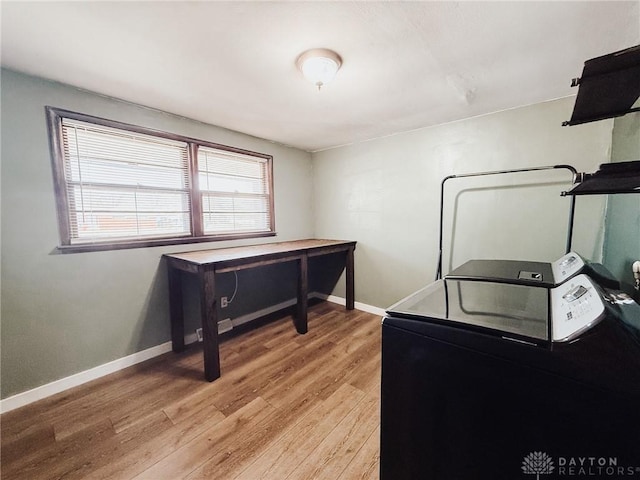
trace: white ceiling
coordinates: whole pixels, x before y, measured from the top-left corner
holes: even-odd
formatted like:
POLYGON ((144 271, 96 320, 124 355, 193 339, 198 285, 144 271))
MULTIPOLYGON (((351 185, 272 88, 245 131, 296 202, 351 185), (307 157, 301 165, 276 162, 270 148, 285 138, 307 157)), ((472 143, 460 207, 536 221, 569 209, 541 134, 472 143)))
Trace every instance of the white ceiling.
POLYGON ((640 1, 623 2, 597 1, 577 2, 326 2, 242 2, 2 2, 2 66, 311 151, 315 151, 575 94, 569 82, 580 74, 585 60, 640 43, 640 1), (330 48, 342 55, 344 65, 333 82, 319 91, 296 70, 295 60, 304 50, 317 47, 330 48))

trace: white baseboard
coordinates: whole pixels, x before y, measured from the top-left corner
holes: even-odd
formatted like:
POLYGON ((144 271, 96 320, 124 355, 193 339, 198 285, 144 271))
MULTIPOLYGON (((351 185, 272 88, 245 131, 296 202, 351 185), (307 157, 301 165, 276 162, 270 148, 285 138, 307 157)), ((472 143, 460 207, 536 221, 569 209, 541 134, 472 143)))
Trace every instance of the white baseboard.
POLYGON ((91 381, 126 368, 171 351, 172 347, 171 342, 167 342, 150 348, 84 371, 12 396, 0 401, 0 413, 5 413, 9 411, 26 405, 91 381))
MULTIPOLYGON (((72 388, 145 361, 171 351, 172 346, 170 341, 150 348, 64 378, 9 397, 0 401, 0 414, 5 413, 72 388)), ((296 304, 296 299, 291 299, 284 302, 232 319, 233 327, 238 326, 296 304)), ((331 295, 324 295, 313 291, 308 297, 313 298, 318 298, 342 305, 347 304, 344 298, 331 295)), ((383 316, 385 310, 355 301, 355 308, 373 314, 383 316)), ((197 343, 197 337, 195 333, 185 335, 185 344, 197 343)))
MULTIPOLYGON (((376 315, 383 316, 387 313, 384 309, 366 304, 359 302, 354 302, 355 309, 367 312, 376 315)), ((325 296, 318 295, 317 298, 321 298, 334 303, 342 305, 346 305, 346 301, 344 298, 331 295, 325 296)))

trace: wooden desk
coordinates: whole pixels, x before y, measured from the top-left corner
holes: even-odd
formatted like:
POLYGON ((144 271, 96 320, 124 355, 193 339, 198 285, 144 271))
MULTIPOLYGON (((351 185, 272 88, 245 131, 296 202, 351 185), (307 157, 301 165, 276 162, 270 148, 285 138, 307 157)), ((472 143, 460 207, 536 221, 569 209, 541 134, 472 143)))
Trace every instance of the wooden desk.
POLYGON ((219 249, 172 254, 165 254, 168 264, 172 345, 173 351, 178 352, 184 350, 184 323, 181 272, 198 275, 203 335, 204 364, 205 378, 210 382, 220 377, 220 366, 218 346, 218 315, 216 307, 217 301, 215 293, 215 274, 269 265, 284 262, 295 261, 298 265, 297 311, 295 318, 296 330, 303 335, 307 330, 308 262, 308 258, 342 252, 345 253, 346 287, 346 309, 354 309, 354 253, 356 241, 349 241, 308 239, 295 241, 219 249))

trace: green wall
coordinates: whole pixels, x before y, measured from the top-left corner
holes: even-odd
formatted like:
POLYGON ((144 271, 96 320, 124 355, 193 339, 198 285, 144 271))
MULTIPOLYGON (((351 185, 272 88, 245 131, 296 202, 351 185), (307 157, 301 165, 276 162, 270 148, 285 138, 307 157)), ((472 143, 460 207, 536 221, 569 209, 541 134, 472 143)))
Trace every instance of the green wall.
MULTIPOLYGON (((228 242, 62 255, 56 253, 58 235, 44 108, 45 104, 257 151, 273 155, 274 165, 277 237, 259 240, 266 242, 310 237, 356 239, 356 301, 384 308, 433 280, 437 262, 440 181, 447 175, 492 170, 570 163, 580 171, 591 172, 630 145, 616 138, 625 131, 611 120, 573 127, 559 126, 571 115, 574 97, 479 117, 311 154, 253 137, 3 69, 1 78, 2 148, 2 266, 1 275, 2 399, 168 341, 169 329, 166 268, 161 258, 163 253, 247 244, 258 241, 228 242)), ((445 231, 445 271, 472 256, 553 260, 564 252, 568 199, 558 193, 568 187, 569 176, 562 171, 547 175, 502 179, 498 182, 457 182, 448 190, 445 231)), ((252 272, 239 272, 237 300, 220 316, 234 318, 295 296, 289 265, 252 272)), ((605 199, 591 198, 578 201, 574 250, 593 260, 602 260, 605 199)), ((341 263, 329 261, 311 267, 323 274, 310 280, 312 289, 331 293, 341 263)), ((187 333, 198 326, 197 303, 188 285, 187 333)), ((230 296, 236 284, 232 274, 222 274, 218 280, 219 295, 230 296)), ((628 237, 610 232, 606 236, 605 258, 612 258, 614 240, 628 237)), ((344 295, 343 278, 332 293, 344 295)), ((610 201, 607 223, 614 218, 610 201)))
MULTIPOLYGON (((170 340, 168 310, 166 267, 161 258, 163 253, 313 237, 312 169, 311 154, 253 137, 3 69, 1 75, 2 194, 1 275, 2 300, 1 319, 1 349, 2 399, 7 397, 163 343, 170 340), (49 149, 44 109, 46 105, 53 106, 274 155, 276 238, 73 254, 57 254, 58 234, 49 149)), ((240 272, 237 299, 220 317, 237 316, 295 297, 286 267, 269 271, 272 284, 268 289, 253 288, 256 279, 240 272)), ((228 274, 220 278, 219 295, 231 296, 235 285, 233 277, 228 274)), ((197 311, 186 319, 186 331, 192 333, 197 324, 197 311)))
MULTIPOLYGON (((635 295, 636 300, 640 301, 640 294, 633 289, 632 263, 640 258, 640 194, 620 194, 610 195, 607 204, 605 238, 603 253, 603 264, 622 282, 624 291, 635 295)), ((612 147, 611 162, 618 162, 640 160, 640 113, 633 113, 615 119, 612 137, 612 147)))
MULTIPOLYGON (((313 157, 316 235, 329 237, 350 238, 358 241, 355 275, 357 301, 385 308, 433 280, 437 265, 440 183, 446 175, 569 163, 579 171, 591 172, 610 158, 612 120, 562 128, 561 122, 570 118, 575 98, 558 100, 437 126, 316 153, 313 157)), ((473 184, 452 182, 446 210, 444 272, 470 258, 526 258, 532 260, 551 261, 564 254, 569 199, 558 194, 568 187, 568 174, 527 177, 526 184, 513 188, 522 179, 504 178, 505 183, 495 185, 484 179, 473 184)), ((573 249, 592 260, 601 260, 604 199, 592 198, 577 203, 573 249)))

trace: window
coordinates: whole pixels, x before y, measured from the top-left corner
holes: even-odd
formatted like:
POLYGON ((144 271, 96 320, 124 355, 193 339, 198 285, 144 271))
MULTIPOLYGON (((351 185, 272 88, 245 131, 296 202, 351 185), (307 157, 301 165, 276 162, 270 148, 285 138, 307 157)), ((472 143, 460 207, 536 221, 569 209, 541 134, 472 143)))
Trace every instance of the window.
POLYGON ((77 251, 110 249, 275 235, 274 226, 272 182, 272 160, 270 156, 229 147, 47 107, 62 251, 77 251))
POLYGON ((198 165, 199 189, 202 195, 203 229, 205 234, 221 234, 238 231, 264 231, 269 229, 270 222, 269 191, 267 169, 268 165, 266 161, 205 147, 198 147, 198 165))

